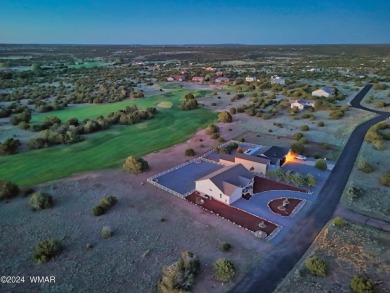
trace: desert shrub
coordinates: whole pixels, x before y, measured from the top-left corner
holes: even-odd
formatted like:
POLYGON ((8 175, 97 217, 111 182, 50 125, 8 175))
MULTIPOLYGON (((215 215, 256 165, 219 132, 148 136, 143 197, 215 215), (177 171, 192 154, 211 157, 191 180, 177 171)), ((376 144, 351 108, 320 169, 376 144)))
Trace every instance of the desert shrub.
POLYGON ((386 105, 384 101, 380 101, 376 103, 375 106, 377 108, 382 108, 386 106, 386 105))
POLYGON ((358 162, 358 169, 363 172, 366 173, 371 173, 373 171, 373 167, 365 160, 364 159, 360 159, 358 162))
POLYGON ((214 139, 218 139, 220 136, 220 134, 218 133, 212 133, 210 137, 210 138, 214 139))
POLYGON ((53 199, 51 195, 46 193, 36 192, 34 193, 33 193, 30 199, 30 203, 33 210, 35 211, 45 209, 52 207, 53 203, 53 199))
POLYGON ((336 120, 342 118, 344 116, 344 112, 338 109, 336 110, 334 110, 329 113, 329 117, 336 120))
POLYGON ((333 225, 336 227, 340 227, 338 228, 344 227, 348 225, 348 222, 342 218, 337 216, 338 217, 335 217, 333 221, 333 225))
POLYGON ((0 155, 5 154, 5 155, 9 155, 14 154, 19 146, 21 146, 21 144, 20 140, 12 138, 10 138, 1 143, 0 141, 0 155))
POLYGON ((219 128, 218 126, 213 124, 209 124, 207 128, 205 129, 205 133, 208 135, 210 135, 214 133, 218 133, 219 132, 219 128))
POLYGON ((99 206, 94 207, 92 211, 93 211, 93 215, 95 216, 99 216, 104 214, 105 213, 105 209, 101 206, 97 205, 99 206))
POLYGON ((220 122, 224 122, 229 123, 233 121, 232 117, 230 113, 226 111, 224 111, 218 114, 218 119, 220 122))
POLYGON ((15 184, 9 181, 0 180, 0 200, 8 199, 14 197, 18 195, 19 191, 19 187, 15 184))
POLYGON ((317 159, 315 165, 316 168, 322 171, 328 170, 327 169, 327 165, 325 160, 323 159, 317 159))
POLYGON ((220 137, 216 140, 220 143, 223 143, 227 141, 222 137, 220 137))
POLYGON ((307 125, 302 125, 301 127, 300 125, 300 130, 304 131, 308 131, 309 130, 309 126, 307 125))
POLYGON ((293 152, 298 154, 302 154, 304 151, 304 144, 300 142, 293 142, 290 147, 293 152))
POLYGON ((297 132, 292 135, 295 140, 299 140, 305 136, 300 132, 297 132))
POLYGON ((380 182, 383 186, 387 186, 390 187, 390 172, 386 174, 385 174, 381 176, 380 176, 379 180, 380 182))
POLYGON ((62 247, 59 241, 58 241, 54 239, 49 239, 40 242, 36 245, 35 250, 33 255, 33 259, 38 263, 40 264, 44 263, 48 261, 57 254, 61 251, 62 247))
POLYGON ((231 150, 227 147, 217 147, 216 149, 215 147, 215 152, 219 154, 230 154, 231 152, 231 150))
POLYGON ((374 291, 374 286, 372 282, 367 278, 362 276, 356 275, 351 279, 351 283, 350 286, 353 292, 356 293, 373 293, 374 291))
POLYGON ((362 188, 352 185, 348 187, 346 191, 346 196, 349 201, 352 202, 356 200, 362 195, 364 194, 364 190, 362 188))
POLYGON ((316 186, 316 182, 315 177, 311 174, 307 174, 306 179, 305 177, 305 182, 307 186, 316 186))
POLYGON ((213 270, 214 274, 214 279, 215 279, 222 282, 227 282, 231 280, 235 274, 235 267, 233 263, 229 260, 225 258, 222 258, 217 260, 214 264, 213 270))
POLYGON ((185 101, 182 103, 181 108, 183 110, 193 110, 198 108, 198 106, 199 106, 197 101, 193 95, 193 94, 189 93, 191 94, 186 94, 184 98, 185 98, 185 101))
POLYGON ((166 267, 163 267, 162 271, 162 275, 157 284, 157 293, 181 293, 190 292, 195 281, 195 279, 199 272, 200 264, 199 260, 197 256, 191 252, 187 251, 182 252, 181 258, 177 261, 166 267))
POLYGON ((123 165, 123 170, 129 172, 136 174, 138 174, 148 169, 149 167, 148 162, 145 160, 141 158, 138 158, 133 156, 129 156, 123 165))
POLYGON ((195 152, 194 149, 190 148, 191 149, 186 149, 185 151, 185 155, 188 156, 195 156, 195 152))
POLYGON ((316 256, 310 256, 305 262, 305 266, 306 268, 312 275, 320 277, 325 277, 327 274, 327 266, 325 262, 320 257, 316 256))
POLYGON ((117 198, 113 196, 106 196, 101 199, 98 205, 94 207, 92 211, 94 216, 99 216, 105 214, 107 210, 113 206, 117 201, 117 198))
POLYGON ((317 125, 320 127, 324 127, 325 125, 326 124, 322 121, 319 121, 317 125))
POLYGON ((231 248, 231 244, 227 242, 222 242, 220 245, 220 249, 223 251, 229 251, 231 248))
POLYGON ((113 196, 105 196, 107 197, 103 197, 100 202, 99 205, 106 209, 108 209, 114 205, 117 201, 117 198, 113 196))
POLYGON ((231 112, 229 113, 233 115, 236 114, 237 111, 236 108, 232 107, 233 108, 230 108, 229 112, 231 112))
POLYGON ((100 232, 100 236, 105 239, 112 237, 113 233, 113 231, 111 227, 109 226, 103 226, 100 232))

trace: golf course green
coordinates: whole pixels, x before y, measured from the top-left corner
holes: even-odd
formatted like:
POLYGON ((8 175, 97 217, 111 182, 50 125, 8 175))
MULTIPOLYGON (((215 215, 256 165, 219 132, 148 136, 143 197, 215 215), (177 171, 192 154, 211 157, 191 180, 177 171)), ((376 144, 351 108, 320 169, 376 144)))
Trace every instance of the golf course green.
MULTIPOLYGON (((84 141, 76 144, 30 151, 10 156, 0 157, 0 179, 10 180, 18 184, 26 186, 65 177, 75 173, 120 166, 126 157, 131 155, 140 156, 163 149, 186 140, 197 130, 205 127, 216 118, 216 114, 206 109, 199 109, 191 111, 183 111, 179 109, 181 99, 187 91, 180 91, 140 100, 131 102, 141 108, 154 105, 159 99, 168 100, 173 103, 173 107, 168 109, 160 109, 154 118, 141 123, 127 126, 115 126, 105 131, 98 132, 89 137, 84 141)), ((78 112, 78 108, 52 112, 50 116, 56 116, 66 120, 64 117, 75 117, 79 119, 92 118, 96 115, 103 115, 114 110, 97 105, 84 106, 84 111, 78 112), (96 106, 101 110, 94 110, 96 106)), ((195 94, 202 95, 202 91, 195 94)))

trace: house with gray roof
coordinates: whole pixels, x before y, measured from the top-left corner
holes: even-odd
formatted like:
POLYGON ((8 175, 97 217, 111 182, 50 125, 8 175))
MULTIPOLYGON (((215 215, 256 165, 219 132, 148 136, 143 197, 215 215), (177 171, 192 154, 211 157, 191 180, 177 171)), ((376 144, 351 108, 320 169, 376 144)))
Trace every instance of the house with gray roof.
POLYGON ((270 164, 276 167, 279 167, 283 165, 290 150, 289 148, 276 146, 272 146, 264 151, 256 154, 259 157, 266 158, 270 160, 270 164))
POLYGON ((290 101, 290 106, 292 110, 295 107, 300 110, 302 110, 306 107, 314 107, 314 101, 312 100, 300 99, 296 99, 298 100, 294 100, 290 101))
POLYGON ((332 96, 336 94, 336 90, 335 88, 327 87, 322 87, 312 92, 312 96, 321 97, 327 97, 327 98, 332 96))
POLYGON ((195 189, 202 195, 207 195, 214 199, 226 204, 229 205, 236 201, 246 194, 253 194, 254 174, 249 171, 241 164, 235 164, 233 165, 224 167, 195 181, 195 189))
POLYGON ((236 164, 240 164, 244 166, 247 170, 260 174, 265 175, 268 167, 270 164, 270 160, 267 158, 248 155, 239 153, 235 153, 234 155, 230 154, 220 154, 219 157, 219 162, 225 165, 230 166, 236 164))

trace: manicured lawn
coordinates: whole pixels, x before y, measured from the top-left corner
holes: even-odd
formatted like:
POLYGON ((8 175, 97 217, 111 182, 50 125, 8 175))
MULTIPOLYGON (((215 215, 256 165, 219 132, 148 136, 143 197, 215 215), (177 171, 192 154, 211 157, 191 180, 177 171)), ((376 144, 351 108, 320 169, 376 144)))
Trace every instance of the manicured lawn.
POLYGON ((152 119, 138 124, 127 126, 115 126, 108 130, 96 133, 82 142, 73 145, 48 148, 0 158, 0 179, 6 179, 22 185, 29 185, 65 177, 75 173, 111 167, 119 167, 127 156, 131 155, 140 156, 163 149, 188 139, 192 133, 210 123, 216 118, 216 114, 206 109, 200 109, 192 111, 182 111, 178 109, 178 102, 170 109, 159 109, 159 113, 152 119))
POLYGON ((185 94, 191 92, 196 96, 204 96, 208 91, 199 91, 177 90, 178 91, 169 92, 164 94, 146 98, 127 100, 115 103, 106 104, 82 105, 70 107, 64 110, 33 114, 31 122, 34 123, 39 123, 43 121, 46 117, 56 116, 64 122, 72 118, 76 118, 81 121, 88 118, 94 119, 101 115, 106 115, 110 113, 124 108, 130 105, 136 104, 139 109, 142 109, 148 107, 155 107, 158 103, 163 102, 169 102, 178 104, 185 94))

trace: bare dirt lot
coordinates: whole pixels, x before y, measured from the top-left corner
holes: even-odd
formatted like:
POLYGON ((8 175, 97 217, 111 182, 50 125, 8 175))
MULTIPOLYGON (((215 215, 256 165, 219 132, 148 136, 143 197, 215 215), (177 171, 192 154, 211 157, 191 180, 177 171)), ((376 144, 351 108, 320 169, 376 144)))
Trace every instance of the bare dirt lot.
POLYGON ((194 292, 226 292, 273 246, 257 238, 253 234, 174 196, 146 183, 146 178, 156 173, 185 161, 184 149, 193 144, 198 153, 204 149, 198 147, 199 138, 203 138, 206 145, 216 144, 199 132, 189 141, 146 157, 152 170, 138 176, 126 174, 119 170, 106 170, 76 175, 69 178, 40 185, 35 189, 53 194, 55 204, 52 209, 34 212, 30 208, 28 198, 19 197, 7 202, 0 202, 0 227, 1 231, 0 254, 1 262, 0 269, 1 275, 55 275, 56 284, 34 285, 29 283, 10 285, 1 285, 0 292, 26 292, 122 292, 125 287, 127 292, 153 292, 163 266, 168 265, 177 259, 182 251, 189 250, 197 254, 201 262, 201 272, 196 282, 194 292), (34 263, 31 256, 37 242, 51 238, 59 239, 64 247, 63 252, 47 263, 40 265, 34 263), (231 283, 223 284, 212 279, 212 263, 221 256, 229 258, 236 264, 237 274, 231 283), (118 203, 104 215, 97 217, 92 216, 92 209, 104 195, 112 195, 118 197, 118 203), (104 239, 98 235, 104 225, 110 225, 114 231, 112 238, 104 239), (219 246, 222 241, 229 242, 233 248, 230 252, 221 252, 219 246), (86 243, 92 244, 93 248, 86 249, 86 243))

